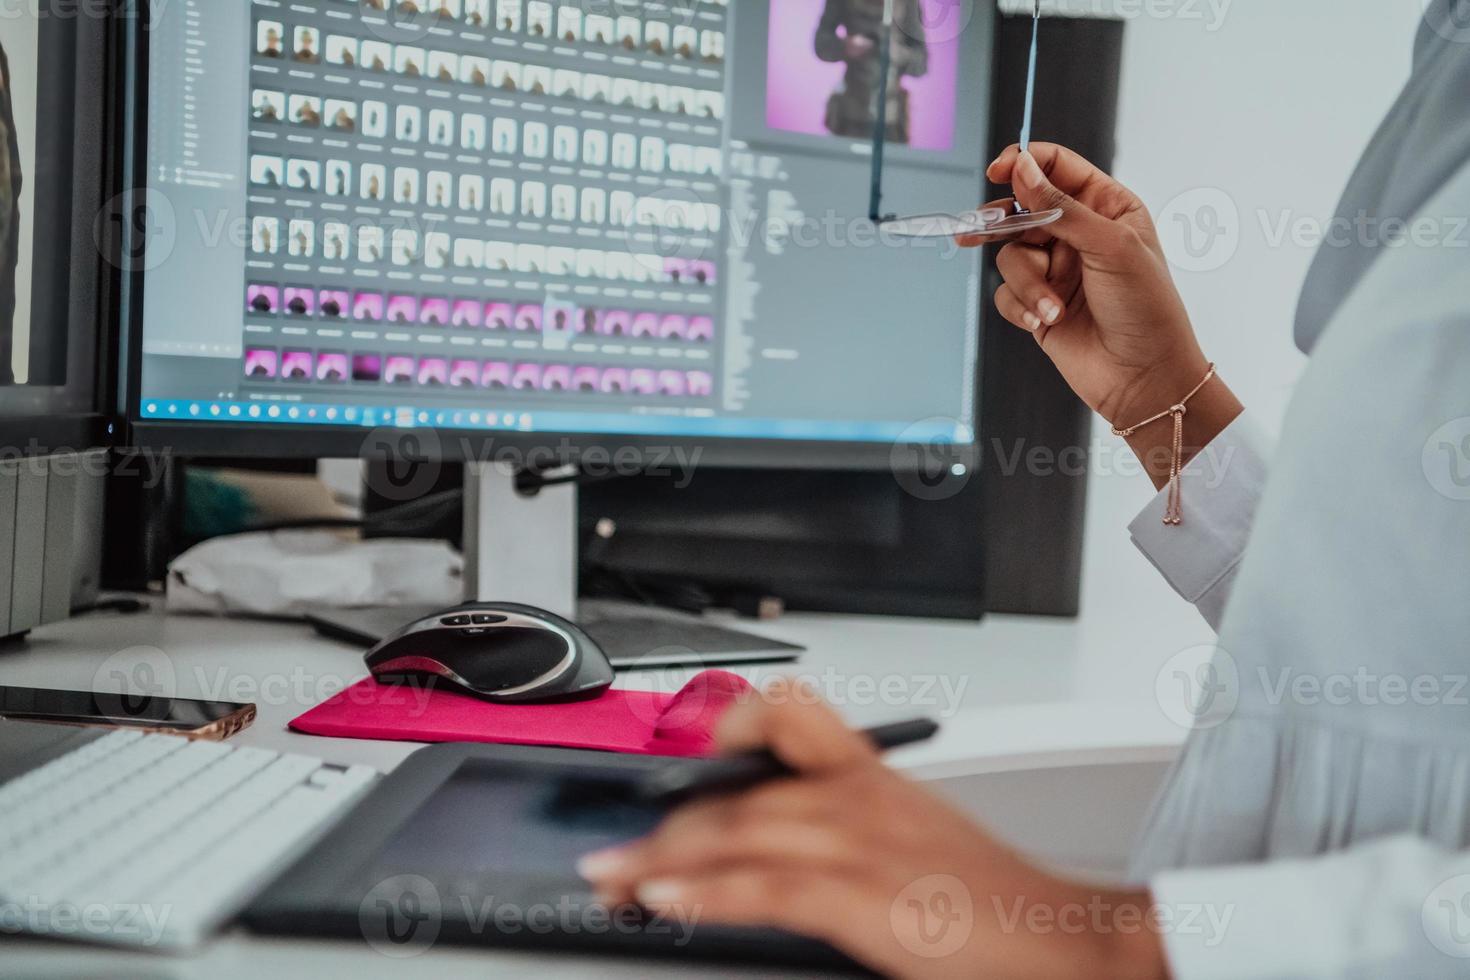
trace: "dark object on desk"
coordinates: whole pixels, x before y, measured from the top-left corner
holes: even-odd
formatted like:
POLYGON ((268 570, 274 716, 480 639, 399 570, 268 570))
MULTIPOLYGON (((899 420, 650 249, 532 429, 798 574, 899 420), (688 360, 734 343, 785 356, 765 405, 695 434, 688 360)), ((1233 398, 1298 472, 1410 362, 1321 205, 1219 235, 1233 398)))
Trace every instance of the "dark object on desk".
MULTIPOLYGON (((668 805, 698 796, 734 792, 792 774, 790 769, 771 752, 763 750, 729 757, 672 763, 648 775, 636 789, 637 797, 645 801, 668 805)), ((930 739, 939 729, 938 723, 930 719, 915 719, 869 728, 863 732, 880 752, 930 739)))
POLYGON ((257 716, 254 704, 194 700, 159 696, 29 688, 0 686, 0 719, 80 726, 134 729, 139 731, 182 735, 201 740, 221 741, 249 726, 257 716))
MULTIPOLYGON (((804 647, 707 624, 696 618, 657 610, 638 610, 625 606, 585 602, 576 622, 602 649, 616 670, 678 666, 726 666, 734 664, 795 661, 804 647)), ((370 648, 407 623, 432 614, 435 610, 413 607, 385 607, 355 610, 322 609, 307 615, 306 619, 320 634, 344 642, 370 648)))
POLYGON ((467 603, 434 613, 404 626, 369 651, 364 659, 372 674, 382 680, 423 675, 447 681, 469 693, 488 700, 507 702, 534 702, 594 697, 609 688, 613 679, 613 669, 599 645, 575 624, 547 611, 516 603, 467 603))
POLYGON ((573 750, 448 743, 419 750, 386 778, 336 829, 250 905, 242 919, 258 933, 350 939, 401 955, 436 945, 495 946, 565 952, 613 952, 759 962, 787 967, 855 969, 852 963, 822 943, 780 932, 648 917, 631 906, 607 910, 574 871, 579 855, 641 837, 658 823, 666 809, 634 799, 630 789, 667 764, 668 759, 573 750), (602 786, 608 792, 588 793, 588 786, 602 786))

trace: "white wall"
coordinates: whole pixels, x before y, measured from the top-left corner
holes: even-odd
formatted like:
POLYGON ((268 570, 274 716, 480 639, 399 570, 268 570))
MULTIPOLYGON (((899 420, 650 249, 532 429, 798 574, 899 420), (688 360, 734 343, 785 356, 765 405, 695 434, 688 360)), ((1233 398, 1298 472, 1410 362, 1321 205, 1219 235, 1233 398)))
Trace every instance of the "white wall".
MULTIPOLYGON (((1169 202, 1182 199, 1184 215, 1198 218, 1197 204, 1220 204, 1222 193, 1240 214, 1202 263, 1217 269, 1175 272, 1208 356, 1218 362, 1222 375, 1271 431, 1276 431, 1304 361, 1292 343, 1291 328, 1298 293, 1313 252, 1308 247, 1273 245, 1261 222, 1273 225, 1284 216, 1328 219, 1359 154, 1407 77, 1422 0, 1288 0, 1071 0, 1092 10, 1106 1, 1128 16, 1116 175, 1144 198, 1161 225, 1173 255, 1183 239, 1169 202)), ((1212 635, 1192 610, 1183 605, 1127 540, 1126 526, 1153 491, 1146 477, 1105 471, 1122 444, 1097 425, 1094 459, 1102 461, 1091 476, 1083 592, 1086 641, 1121 650, 1142 642, 1159 661, 1212 635)))

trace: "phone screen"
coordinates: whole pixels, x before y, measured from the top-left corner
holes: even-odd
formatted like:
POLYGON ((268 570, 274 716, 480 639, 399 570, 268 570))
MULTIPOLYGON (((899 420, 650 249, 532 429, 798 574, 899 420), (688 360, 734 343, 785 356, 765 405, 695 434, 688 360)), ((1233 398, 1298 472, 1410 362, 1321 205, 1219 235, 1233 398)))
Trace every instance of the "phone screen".
POLYGON ((194 731, 248 709, 250 705, 228 702, 191 700, 140 694, 100 693, 0 686, 0 717, 16 720, 42 721, 174 729, 182 731, 194 731))

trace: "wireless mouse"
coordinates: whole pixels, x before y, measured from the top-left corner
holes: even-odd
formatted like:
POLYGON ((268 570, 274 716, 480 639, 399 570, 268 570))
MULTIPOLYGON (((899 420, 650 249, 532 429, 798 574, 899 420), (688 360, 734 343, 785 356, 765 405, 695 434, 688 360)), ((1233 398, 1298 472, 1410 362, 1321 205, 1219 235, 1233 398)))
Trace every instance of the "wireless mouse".
POLYGON ((463 604, 417 620, 387 637, 364 656, 371 674, 386 684, 414 676, 447 682, 467 693, 491 701, 510 703, 569 700, 594 697, 610 687, 614 671, 600 647, 574 623, 544 610, 516 603, 485 602, 463 604))

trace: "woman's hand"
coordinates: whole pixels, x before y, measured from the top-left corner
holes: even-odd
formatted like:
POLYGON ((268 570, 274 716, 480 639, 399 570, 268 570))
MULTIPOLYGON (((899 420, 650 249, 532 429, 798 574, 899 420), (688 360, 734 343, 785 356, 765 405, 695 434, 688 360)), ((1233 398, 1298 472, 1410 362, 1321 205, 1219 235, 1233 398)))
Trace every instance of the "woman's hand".
MULTIPOLYGON (((1020 203, 1032 211, 1060 209, 1064 215, 1054 224, 1027 233, 1000 249, 996 262, 1005 282, 995 296, 997 308, 1008 321, 1032 333, 1077 395, 1114 426, 1128 427, 1175 404, 1206 376, 1208 365, 1172 278, 1150 215, 1136 195, 1072 151, 1053 144, 1033 143, 1030 154, 1010 146, 986 171, 991 181, 1011 184, 1020 203)), ((1241 405, 1218 379, 1200 393, 1187 415, 1186 449, 1197 449, 1208 443, 1241 412, 1241 405)), ((1167 451, 1162 461, 1148 458, 1169 427, 1160 425, 1133 444, 1157 479, 1167 473, 1167 451)), ((960 237, 961 245, 985 244, 986 236, 960 237)))
POLYGON ((883 766, 868 741, 803 692, 778 682, 757 701, 732 708, 722 725, 721 742, 728 751, 767 745, 799 774, 741 794, 697 801, 676 811, 647 840, 585 857, 578 867, 610 904, 634 900, 655 912, 676 910, 702 923, 776 927, 822 939, 874 970, 896 978, 1165 977, 1159 939, 1151 930, 1028 928, 1028 922, 1057 922, 1064 910, 1110 909, 1138 924, 1150 906, 1147 893, 1111 893, 1069 884, 1036 870, 937 798, 883 766))

